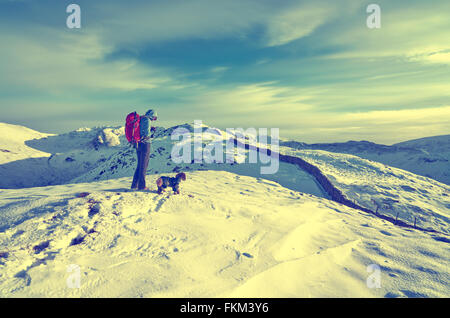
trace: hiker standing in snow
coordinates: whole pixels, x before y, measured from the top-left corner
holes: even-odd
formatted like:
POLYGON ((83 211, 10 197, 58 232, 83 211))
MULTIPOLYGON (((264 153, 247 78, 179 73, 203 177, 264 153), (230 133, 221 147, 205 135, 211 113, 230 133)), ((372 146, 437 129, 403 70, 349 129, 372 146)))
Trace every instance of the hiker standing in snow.
POLYGON ((157 120, 157 115, 156 111, 150 109, 142 117, 136 114, 139 125, 139 139, 134 142, 133 144, 136 149, 137 155, 137 165, 132 184, 130 189, 137 190, 148 190, 145 179, 150 156, 151 146, 151 138, 153 137, 152 133, 156 130, 152 123, 152 122, 157 120))

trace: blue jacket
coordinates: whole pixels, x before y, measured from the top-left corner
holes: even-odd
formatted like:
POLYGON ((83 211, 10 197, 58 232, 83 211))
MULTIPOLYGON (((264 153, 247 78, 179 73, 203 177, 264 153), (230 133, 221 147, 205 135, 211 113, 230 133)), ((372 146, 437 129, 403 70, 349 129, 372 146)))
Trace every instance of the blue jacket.
POLYGON ((154 129, 155 128, 151 126, 152 122, 148 117, 144 116, 142 116, 140 120, 140 130, 141 142, 150 143, 151 141, 149 140, 153 137, 152 134, 154 129))

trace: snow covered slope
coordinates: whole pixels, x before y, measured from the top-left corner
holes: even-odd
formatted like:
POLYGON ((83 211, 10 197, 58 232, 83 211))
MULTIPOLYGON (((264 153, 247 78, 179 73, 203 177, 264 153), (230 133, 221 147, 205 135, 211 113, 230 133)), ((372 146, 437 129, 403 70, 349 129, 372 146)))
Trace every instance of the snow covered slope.
POLYGON ((419 139, 400 143, 390 146, 378 144, 366 141, 351 141, 343 143, 317 144, 309 144, 293 141, 284 141, 279 144, 294 149, 303 149, 324 150, 330 152, 352 154, 367 159, 386 164, 393 167, 399 168, 424 176, 432 178, 436 180, 450 185, 450 135, 444 135, 419 139))
POLYGON ((116 151, 116 147, 120 144, 119 138, 123 133, 123 128, 104 127, 100 128, 85 128, 59 135, 44 134, 29 129, 25 127, 0 123, 0 188, 18 188, 62 184, 88 171, 116 151))
POLYGON ((44 138, 51 135, 38 132, 22 126, 9 124, 0 122, 0 165, 10 162, 18 160, 47 156, 48 154, 32 147, 26 146, 25 141, 44 138))
MULTIPOLYGON (((448 237, 394 226, 373 216, 328 200, 288 189, 274 182, 222 171, 196 171, 187 173, 187 180, 181 184, 181 195, 126 191, 131 181, 129 177, 96 182, 13 190, 0 190, 0 297, 6 297, 250 297, 448 297, 450 293, 450 254, 448 237), (380 269, 380 288, 376 288, 376 271, 380 269), (83 198, 76 195, 87 190, 90 194, 83 198)), ((146 178, 152 184, 159 175, 151 175, 146 178)))
MULTIPOLYGON (((225 163, 174 163, 171 154, 176 141, 171 140, 172 130, 182 127, 193 133, 193 125, 187 124, 167 129, 158 128, 153 142, 147 182, 155 190, 155 180, 161 175, 173 175, 181 170, 187 173, 189 179, 181 185, 181 195, 128 191, 136 163, 135 150, 127 145, 121 127, 86 128, 60 135, 47 135, 27 130, 23 127, 0 126, 2 130, 11 132, 1 141, 0 189, 53 184, 65 185, 0 190, 0 296, 123 297, 305 297, 415 297, 419 296, 446 297, 450 294, 449 253, 450 187, 437 181, 355 156, 318 150, 295 150, 290 147, 281 147, 281 153, 297 156, 317 167, 346 197, 362 206, 425 228, 431 228, 441 233, 430 233, 396 226, 375 216, 331 201, 314 177, 294 164, 281 162, 278 172, 272 175, 260 175, 262 164, 248 164, 249 150, 229 151, 225 146, 231 136, 219 130, 203 126, 203 139, 192 145, 191 152, 205 148, 213 140, 233 159, 225 163), (375 267, 381 269, 381 287, 375 288, 366 282, 375 267), (81 287, 73 289, 73 277, 79 270, 81 287), (11 155, 18 148, 16 159, 11 155)), ((444 144, 415 141, 410 154, 436 153, 444 144)))
POLYGON ((299 157, 319 168, 335 187, 341 191, 346 197, 363 207, 404 221, 411 225, 416 222, 417 226, 436 230, 450 234, 450 187, 432 179, 414 174, 407 171, 391 167, 352 155, 335 153, 319 150, 293 150, 288 147, 281 147, 281 153, 299 157))
POLYGON ((440 136, 428 137, 407 141, 395 144, 394 146, 400 147, 404 147, 420 149, 424 150, 431 154, 438 154, 444 152, 450 152, 450 135, 444 135, 440 136))
MULTIPOLYGON (((294 150, 290 147, 281 147, 282 153, 297 156, 306 160, 320 169, 328 178, 330 182, 356 203, 379 213, 392 216, 413 225, 449 233, 450 204, 449 199, 449 187, 436 181, 354 156, 317 150, 294 150)), ((112 128, 102 127, 92 129, 86 128, 60 135, 44 135, 31 131, 19 140, 24 143, 23 139, 38 138, 24 141, 34 151, 39 151, 48 157, 25 159, 1 166, 0 188, 12 187, 13 181, 17 181, 14 187, 69 183, 83 183, 132 176, 136 165, 135 150, 129 146, 120 127, 112 128)), ((183 171, 209 170, 228 171, 244 176, 250 176, 276 182, 287 188, 325 198, 330 198, 312 176, 295 165, 281 162, 277 173, 270 175, 260 175, 262 163, 249 164, 249 151, 236 151, 226 149, 227 141, 235 136, 213 128, 202 125, 202 140, 198 140, 200 136, 192 134, 195 128, 190 123, 165 129, 158 126, 153 142, 148 172, 149 175, 158 175, 183 171), (171 157, 172 148, 179 141, 170 139, 172 132, 178 128, 183 128, 192 133, 191 154, 196 150, 205 150, 206 145, 214 141, 218 141, 225 154, 232 152, 233 161, 222 163, 174 163, 171 157)), ((416 141, 420 146, 424 144, 431 146, 424 151, 437 152, 437 149, 445 148, 445 137, 433 139, 436 143, 430 143, 429 139, 416 141)), ((22 126, 15 130, 27 132, 22 126)), ((362 143, 358 143, 353 147, 360 147, 362 143)), ((155 184, 148 184, 154 188, 155 184)), ((379 147, 390 147, 375 145, 379 147)), ((410 150, 416 152, 420 150, 410 150)))

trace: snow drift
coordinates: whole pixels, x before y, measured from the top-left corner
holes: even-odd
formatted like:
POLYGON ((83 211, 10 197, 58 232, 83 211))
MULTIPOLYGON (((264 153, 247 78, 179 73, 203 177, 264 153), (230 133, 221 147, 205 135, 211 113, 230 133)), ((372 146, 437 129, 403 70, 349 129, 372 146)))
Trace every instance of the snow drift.
MULTIPOLYGON (((328 200, 288 189, 274 182, 221 171, 195 171, 187 174, 188 178, 182 185, 180 196, 167 193, 161 195, 151 192, 127 192, 131 179, 125 178, 89 183, 14 190, 3 190, 0 194, 2 232, 0 232, 0 296, 5 297, 447 297, 450 289, 448 238, 399 227, 370 215, 328 200), (370 288, 368 267, 373 263, 381 270, 381 288, 370 288), (73 268, 78 268, 80 275, 79 288, 71 288, 70 279, 73 275, 73 268), (80 197, 81 192, 88 192, 88 196, 80 197)), ((149 181, 154 181, 157 176, 148 176, 149 181)))
MULTIPOLYGON (((136 164, 134 149, 126 145, 122 127, 87 128, 60 135, 47 135, 13 125, 3 125, 4 138, 0 140, 0 243, 0 297, 326 297, 445 297, 449 295, 449 249, 450 187, 435 180, 353 155, 314 149, 294 149, 292 145, 280 148, 281 155, 299 158, 314 167, 327 182, 360 209, 332 201, 333 197, 313 173, 288 162, 281 162, 277 174, 261 176, 259 164, 248 164, 249 149, 232 153, 235 161, 224 163, 175 163, 170 159, 174 142, 169 136, 178 126, 167 129, 158 127, 153 143, 147 181, 152 189, 158 176, 185 172, 189 178, 181 186, 181 195, 128 191, 136 164), (384 214, 435 232, 428 232, 397 226, 380 218, 384 214), (379 288, 367 283, 374 268, 379 269, 381 282, 379 288), (70 282, 76 273, 80 283, 77 289, 70 282), (365 213, 364 208, 378 214, 365 213)), ((232 137, 219 130, 210 131, 205 127, 201 147, 218 138, 224 144, 232 137)), ((193 132, 192 124, 180 125, 193 132)), ((420 147, 426 148, 427 141, 420 141, 420 147)), ((438 148, 433 142, 428 151, 438 148)), ((257 145, 253 139, 244 142, 257 145)))

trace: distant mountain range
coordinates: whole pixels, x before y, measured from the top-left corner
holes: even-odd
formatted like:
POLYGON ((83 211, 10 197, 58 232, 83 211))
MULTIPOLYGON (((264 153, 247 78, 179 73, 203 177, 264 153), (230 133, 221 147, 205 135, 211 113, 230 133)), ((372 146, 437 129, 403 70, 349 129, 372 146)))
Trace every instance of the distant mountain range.
MULTIPOLYGON (((103 170, 107 161, 115 157, 119 158, 126 153, 134 160, 133 149, 128 147, 124 134, 123 127, 107 127, 81 128, 71 132, 60 134, 47 134, 38 132, 23 126, 0 123, 0 188, 17 188, 63 184, 69 182, 82 182, 87 177, 103 170)), ((391 146, 379 144, 367 141, 350 141, 342 143, 320 143, 310 144, 297 141, 280 140, 280 147, 295 150, 322 150, 330 152, 355 155, 359 157, 388 165, 431 178, 446 184, 450 186, 450 135, 445 135, 418 139, 399 143, 391 146)), ((158 126, 156 136, 167 137, 177 126, 165 129, 158 126)), ((127 169, 119 172, 115 177, 128 175, 134 167, 128 165, 133 162, 126 160, 122 163, 127 165, 127 169)), ((151 160, 158 166, 166 166, 156 161, 161 151, 157 146, 153 151, 155 158, 151 160)), ((95 180, 102 180, 110 176, 107 171, 103 177, 96 174, 95 180)), ((191 124, 183 124, 189 130, 194 130, 191 124)), ((166 171, 168 168, 158 167, 158 171, 166 171)), ((166 148, 166 156, 170 154, 166 148)))

